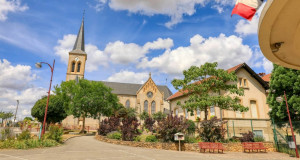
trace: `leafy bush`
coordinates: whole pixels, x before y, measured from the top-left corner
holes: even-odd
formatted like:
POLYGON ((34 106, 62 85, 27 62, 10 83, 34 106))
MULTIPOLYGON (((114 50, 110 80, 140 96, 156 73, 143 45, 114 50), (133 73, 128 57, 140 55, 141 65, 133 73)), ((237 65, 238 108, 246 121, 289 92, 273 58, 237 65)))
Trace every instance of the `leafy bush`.
POLYGON ((20 140, 18 141, 22 140, 26 140, 31 138, 30 131, 29 130, 26 130, 22 131, 22 133, 18 135, 17 140, 20 140))
POLYGON ((115 112, 115 117, 122 118, 129 117, 134 118, 132 117, 136 117, 137 112, 136 111, 134 108, 128 108, 122 107, 115 112))
POLYGON ((150 136, 147 136, 145 142, 156 142, 159 140, 155 137, 157 136, 152 135, 148 135, 150 136))
POLYGON ((249 131, 248 133, 241 133, 242 137, 240 140, 242 141, 240 142, 254 142, 254 136, 253 132, 249 131))
POLYGON ((145 120, 150 117, 149 116, 148 112, 143 111, 140 115, 140 119, 143 120, 145 120))
POLYGON ((12 140, 15 139, 15 135, 12 128, 8 127, 7 127, 1 130, 1 139, 2 141, 8 139, 8 140, 12 140))
POLYGON ((15 140, 6 140, 2 142, 0 142, 0 149, 24 149, 35 148, 48 147, 57 146, 59 143, 54 140, 48 139, 39 140, 37 139, 28 139, 26 140, 19 140, 21 141, 15 140))
POLYGON ((185 142, 190 143, 196 143, 200 141, 200 140, 193 136, 185 136, 185 142))
POLYGON ((115 116, 111 117, 110 117, 103 120, 102 121, 99 128, 98 133, 100 135, 106 136, 108 133, 119 130, 120 124, 120 119, 117 117, 113 117, 115 116))
POLYGON ((150 117, 149 117, 145 119, 144 123, 144 127, 150 131, 151 132, 153 132, 154 128, 154 126, 155 120, 150 117))
POLYGON ((121 140, 122 136, 123 135, 119 132, 112 132, 108 134, 107 133, 107 137, 111 139, 114 139, 121 140))
POLYGON ((254 138, 254 142, 264 142, 265 141, 263 137, 261 136, 255 136, 254 138))
POLYGON ((62 141, 63 129, 58 127, 59 126, 52 125, 51 127, 50 125, 49 131, 50 132, 46 134, 46 139, 51 139, 57 141, 55 142, 60 142, 62 141))
POLYGON ((156 133, 158 134, 158 138, 161 139, 165 142, 174 141, 174 134, 179 133, 177 132, 182 132, 184 133, 188 127, 187 123, 182 119, 176 116, 170 115, 169 114, 166 118, 158 122, 158 124, 156 127, 156 133))
POLYGON ((187 123, 188 127, 187 130, 188 134, 194 134, 196 130, 196 126, 194 122, 192 120, 188 120, 187 123))
POLYGON ((135 136, 133 140, 136 142, 140 142, 141 140, 141 136, 136 136, 136 138, 135 136))
POLYGON ((134 137, 135 137, 140 134, 138 130, 139 129, 137 129, 140 124, 139 124, 137 119, 135 118, 137 117, 127 117, 122 120, 122 126, 120 127, 121 129, 122 136, 122 140, 129 141, 133 141, 134 137))
POLYGON ((152 115, 152 116, 154 120, 159 121, 164 120, 162 119, 166 118, 167 115, 164 113, 160 111, 155 113, 152 115))
POLYGON ((224 136, 226 131, 222 126, 224 126, 222 125, 228 122, 219 120, 215 117, 211 118, 213 119, 202 121, 200 125, 201 126, 199 131, 200 131, 199 135, 205 143, 206 142, 214 142, 219 141, 219 142, 224 140, 224 136))

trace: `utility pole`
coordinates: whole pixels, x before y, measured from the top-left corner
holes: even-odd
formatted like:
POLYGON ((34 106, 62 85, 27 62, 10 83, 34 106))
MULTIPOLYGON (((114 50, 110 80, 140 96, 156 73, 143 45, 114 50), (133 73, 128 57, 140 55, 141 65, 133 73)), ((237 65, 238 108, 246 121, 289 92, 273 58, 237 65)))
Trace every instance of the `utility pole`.
POLYGON ((14 124, 15 122, 18 109, 19 101, 20 100, 15 100, 17 101, 17 105, 15 114, 14 119, 14 124))

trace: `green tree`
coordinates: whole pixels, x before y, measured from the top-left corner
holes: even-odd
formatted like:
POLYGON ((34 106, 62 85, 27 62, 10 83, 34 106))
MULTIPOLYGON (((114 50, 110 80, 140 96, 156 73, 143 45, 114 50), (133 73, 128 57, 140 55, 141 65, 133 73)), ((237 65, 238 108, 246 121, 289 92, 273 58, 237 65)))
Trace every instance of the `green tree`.
POLYGON ((30 117, 26 117, 25 116, 24 121, 28 121, 28 120, 32 121, 34 120, 30 117))
POLYGON ((160 111, 158 112, 157 112, 153 114, 152 115, 153 119, 157 121, 160 121, 164 119, 164 117, 165 119, 167 115, 164 113, 160 111))
POLYGON ((0 117, 2 121, 1 122, 2 126, 3 124, 3 122, 8 119, 12 118, 14 115, 12 112, 8 112, 0 111, 0 117))
POLYGON ((145 120, 150 117, 148 113, 148 112, 143 111, 139 116, 141 120, 145 120))
POLYGON ((188 69, 183 71, 184 79, 182 80, 178 79, 174 79, 172 82, 173 86, 178 90, 180 90, 186 95, 190 95, 183 105, 178 100, 177 104, 191 112, 198 109, 205 112, 205 120, 207 120, 208 112, 208 108, 213 105, 218 107, 221 109, 239 111, 243 112, 249 109, 240 104, 238 96, 243 96, 243 90, 238 88, 236 83, 238 79, 234 72, 230 73, 222 69, 217 69, 218 64, 216 63, 206 63, 199 67, 193 66, 188 69), (220 94, 225 92, 230 93, 230 95, 226 94, 220 94))
MULTIPOLYGON (((51 123, 55 123, 60 122, 67 117, 67 114, 65 110, 64 109, 64 105, 63 107, 64 102, 62 98, 56 95, 50 95, 49 100, 46 123, 48 124, 51 123)), ((37 101, 31 110, 31 113, 32 117, 36 117, 39 122, 43 122, 44 120, 45 110, 47 102, 47 96, 45 96, 43 97, 37 101)), ((26 117, 24 120, 30 118, 26 117)))
MULTIPOLYGON (((300 71, 298 70, 290 69, 279 66, 274 64, 274 68, 272 72, 270 84, 270 92, 267 98, 267 104, 268 102, 270 108, 272 109, 270 113, 270 117, 274 119, 275 123, 279 124, 285 124, 288 122, 288 118, 285 99, 284 101, 280 103, 276 101, 276 97, 282 96, 284 99, 284 90, 286 93, 287 99, 289 107, 289 109, 292 121, 300 121, 300 71)), ((299 132, 300 130, 300 125, 299 123, 295 123, 295 127, 299 132)))
POLYGON ((106 116, 111 116, 116 109, 120 107, 118 103, 118 99, 116 95, 111 93, 112 89, 107 87, 101 82, 91 81, 80 79, 78 83, 72 81, 62 82, 60 86, 55 86, 55 93, 61 97, 65 100, 64 106, 68 114, 72 114, 76 118, 83 117, 83 127, 80 133, 84 132, 85 126, 85 118, 100 118, 101 115, 106 116))

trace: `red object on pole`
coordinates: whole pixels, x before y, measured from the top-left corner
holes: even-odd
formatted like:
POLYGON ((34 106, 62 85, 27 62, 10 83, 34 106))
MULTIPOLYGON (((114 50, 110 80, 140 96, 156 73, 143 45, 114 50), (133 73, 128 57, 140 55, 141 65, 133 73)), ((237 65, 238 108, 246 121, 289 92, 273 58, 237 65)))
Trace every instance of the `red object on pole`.
POLYGON ((45 111, 43 126, 42 133, 42 137, 45 133, 45 125, 47 116, 47 112, 48 108, 49 100, 51 89, 53 74, 55 62, 55 61, 54 59, 53 64, 52 68, 51 65, 47 63, 43 62, 40 63, 48 64, 49 68, 50 66, 51 72, 51 76, 49 90, 48 92, 47 103, 45 111))
POLYGON ((294 143, 295 143, 295 147, 296 157, 299 158, 299 155, 297 147, 296 140, 294 134, 292 123, 289 110, 287 99, 285 90, 284 93, 286 104, 288 114, 290 126, 291 126, 291 130, 294 143))

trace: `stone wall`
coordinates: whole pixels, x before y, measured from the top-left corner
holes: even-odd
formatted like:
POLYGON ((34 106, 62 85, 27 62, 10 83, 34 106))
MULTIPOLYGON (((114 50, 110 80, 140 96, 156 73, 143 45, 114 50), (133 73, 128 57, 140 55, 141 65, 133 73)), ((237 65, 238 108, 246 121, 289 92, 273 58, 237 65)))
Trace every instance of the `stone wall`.
MULTIPOLYGON (((150 142, 141 142, 125 141, 110 139, 104 136, 96 135, 96 137, 95 138, 100 141, 109 143, 123 145, 135 147, 139 147, 156 149, 171 150, 178 150, 178 143, 162 143, 158 142, 154 143, 150 142)), ((242 145, 241 143, 223 143, 223 145, 225 149, 226 152, 243 152, 242 145)), ((184 151, 188 151, 199 152, 199 148, 197 143, 189 144, 191 143, 182 143, 181 146, 181 150, 184 151)), ((266 142, 265 141, 264 146, 268 148, 267 152, 274 152, 276 151, 273 145, 273 143, 266 142)))

